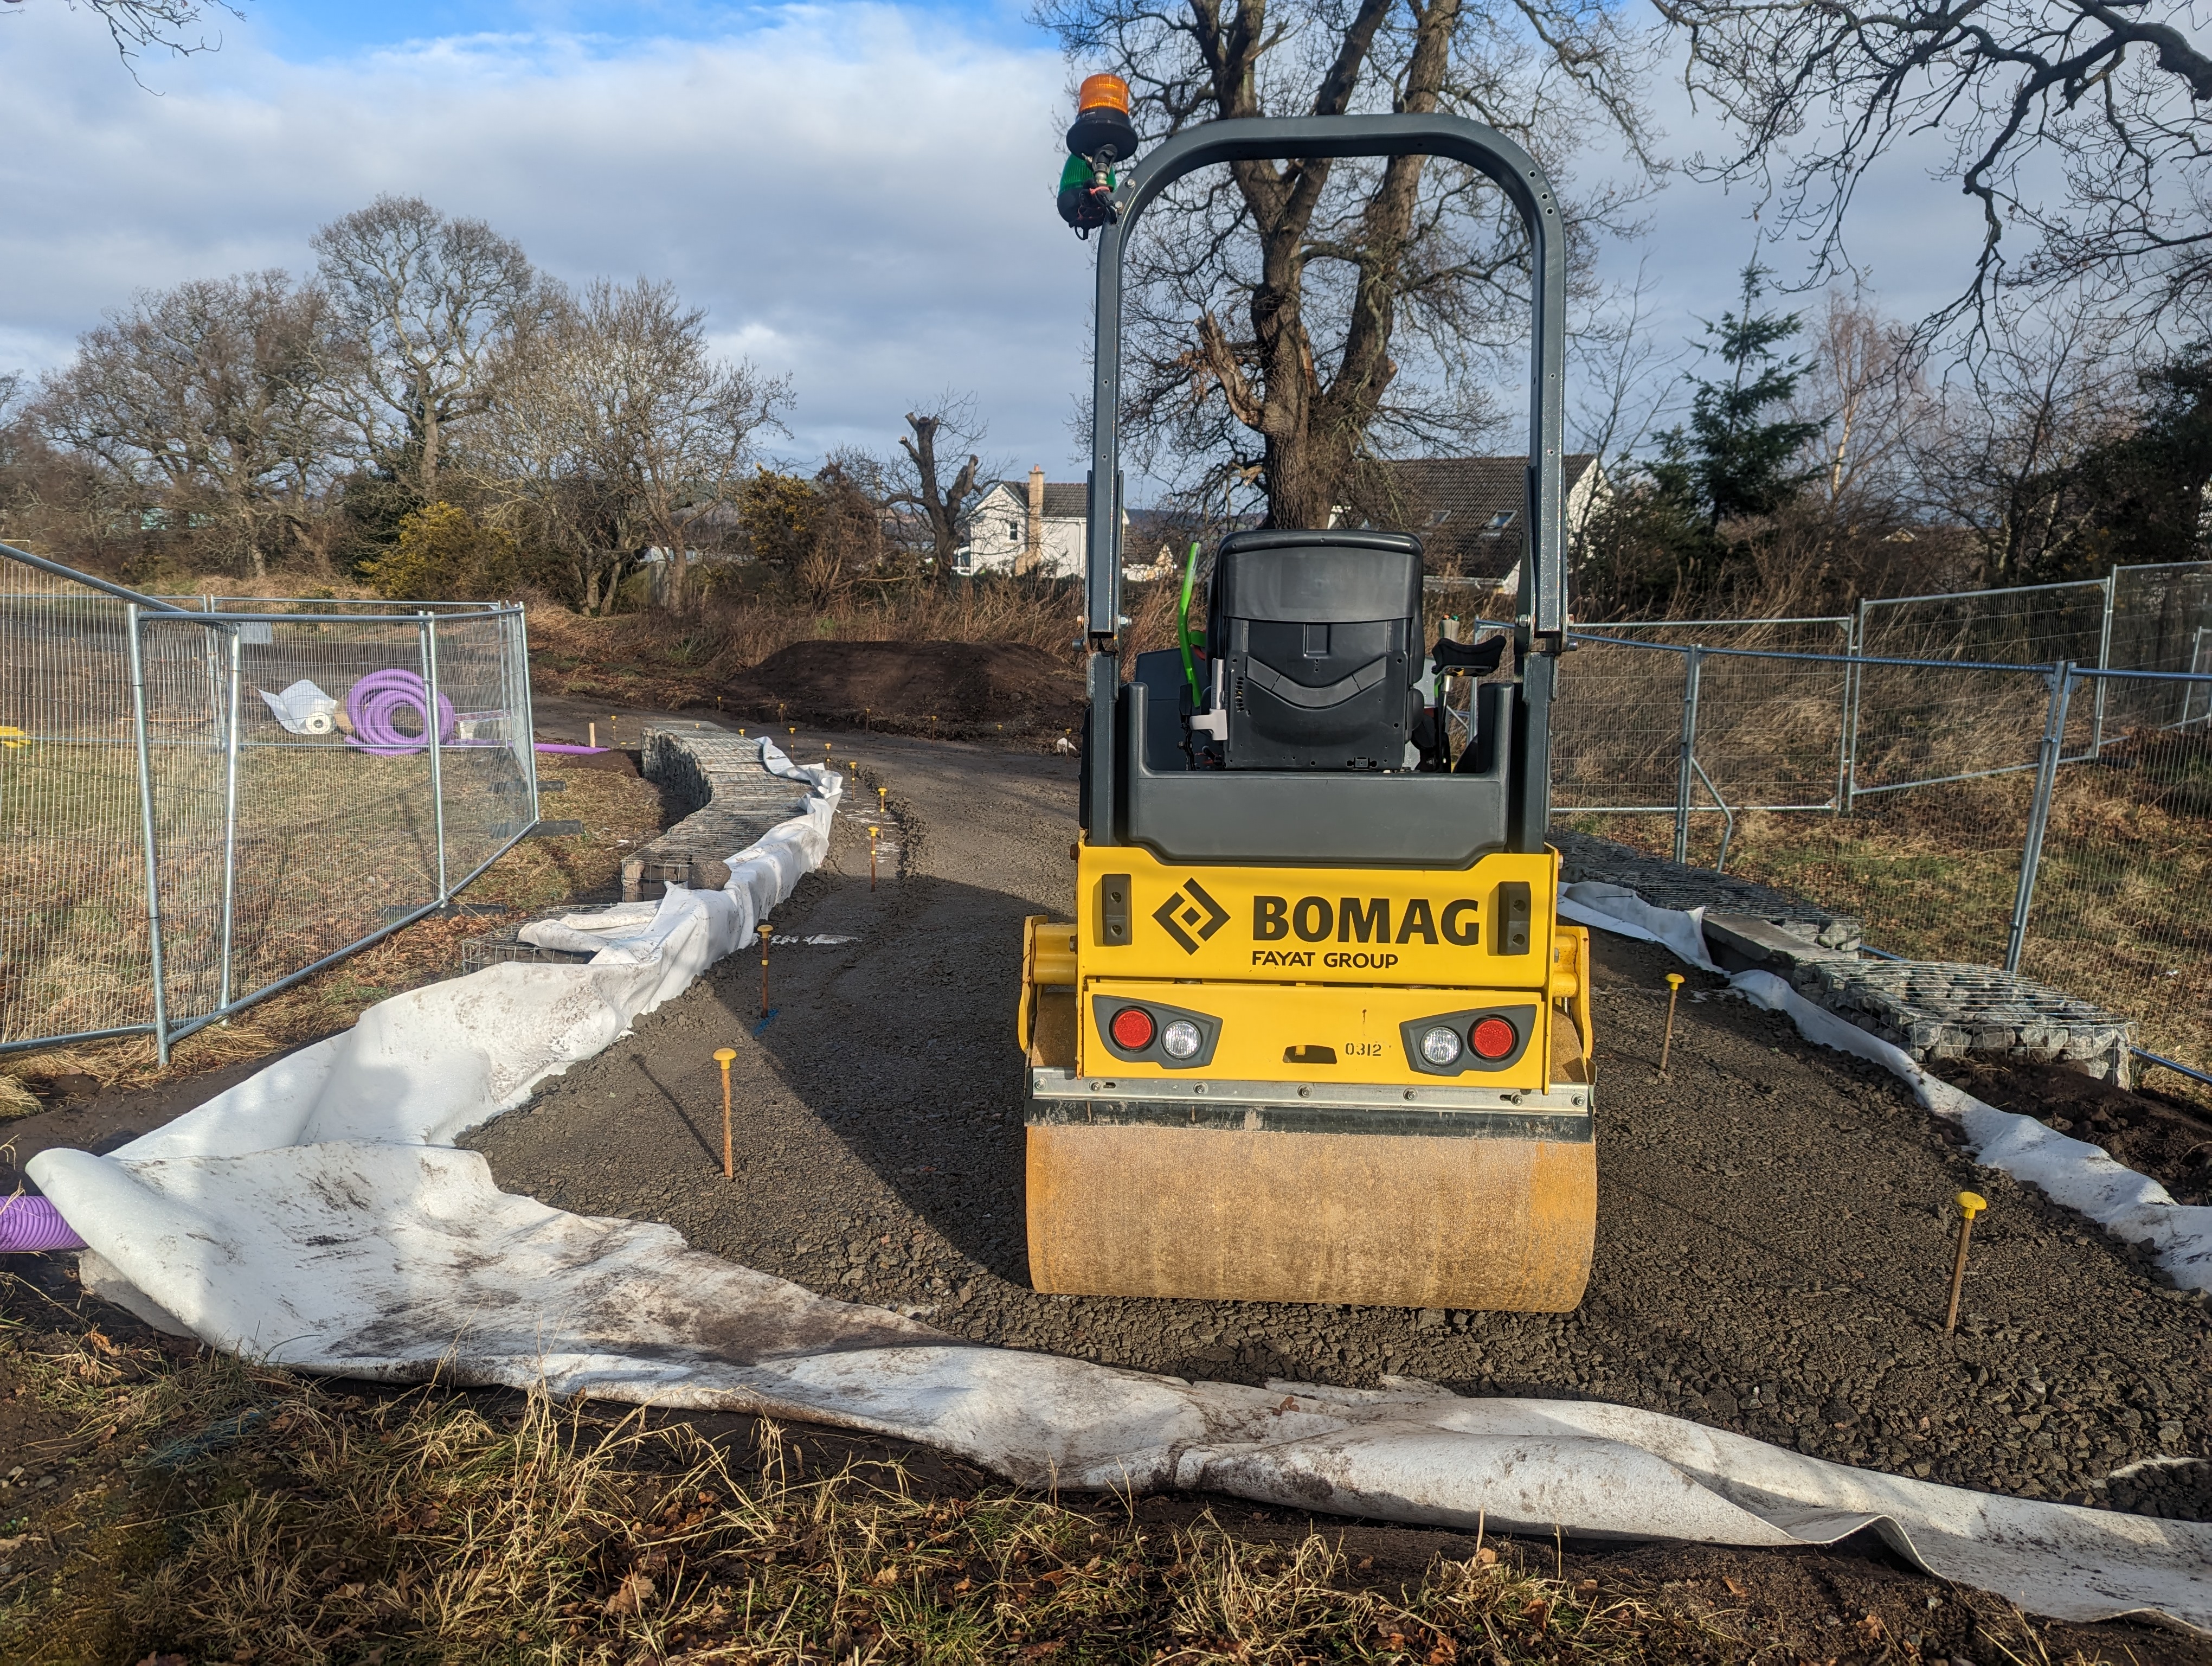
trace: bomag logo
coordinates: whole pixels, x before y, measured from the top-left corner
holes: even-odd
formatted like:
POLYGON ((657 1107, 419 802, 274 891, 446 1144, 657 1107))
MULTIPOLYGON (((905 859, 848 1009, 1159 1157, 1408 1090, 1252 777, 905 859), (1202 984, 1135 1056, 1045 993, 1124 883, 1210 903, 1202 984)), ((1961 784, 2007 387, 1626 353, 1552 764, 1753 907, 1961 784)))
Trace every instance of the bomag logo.
POLYGON ((1292 937, 1309 945, 1329 940, 1402 945, 1419 941, 1431 945, 1474 946, 1479 941, 1478 903, 1471 898, 1454 898, 1437 904, 1419 896, 1405 899, 1394 923, 1394 898, 1308 896, 1293 902, 1282 897, 1258 896, 1254 898, 1252 935, 1255 942, 1281 941, 1292 937))
POLYGON ((1229 921, 1230 914, 1194 879, 1189 879, 1166 899, 1152 917, 1189 954, 1195 954, 1200 944, 1209 939, 1229 921))

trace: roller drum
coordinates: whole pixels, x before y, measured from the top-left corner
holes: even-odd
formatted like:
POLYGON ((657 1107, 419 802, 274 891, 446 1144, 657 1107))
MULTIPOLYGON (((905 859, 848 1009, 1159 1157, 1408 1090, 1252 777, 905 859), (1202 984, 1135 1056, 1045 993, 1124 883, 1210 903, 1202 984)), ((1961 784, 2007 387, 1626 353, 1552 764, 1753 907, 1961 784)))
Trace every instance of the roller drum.
POLYGON ((1312 1302, 1512 1311, 1567 1311, 1579 1304, 1590 1273, 1595 1210, 1595 1144, 1586 1141, 1261 1131, 1135 1125, 1032 1125, 1027 1131, 1028 1233, 1031 1281, 1039 1292, 1210 1299, 1312 1302))

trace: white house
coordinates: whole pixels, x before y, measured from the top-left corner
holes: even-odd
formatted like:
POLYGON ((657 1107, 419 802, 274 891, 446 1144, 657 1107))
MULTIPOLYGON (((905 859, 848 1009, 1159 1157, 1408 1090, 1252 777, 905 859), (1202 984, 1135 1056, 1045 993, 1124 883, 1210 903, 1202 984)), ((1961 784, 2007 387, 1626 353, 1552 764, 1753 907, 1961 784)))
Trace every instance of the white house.
POLYGON ((1085 570, 1087 545, 1088 488, 1082 483, 1048 483, 1042 468, 1033 466, 1026 481, 1000 480, 991 483, 967 514, 965 540, 954 569, 962 573, 999 573, 1060 578, 1081 577, 1085 570))

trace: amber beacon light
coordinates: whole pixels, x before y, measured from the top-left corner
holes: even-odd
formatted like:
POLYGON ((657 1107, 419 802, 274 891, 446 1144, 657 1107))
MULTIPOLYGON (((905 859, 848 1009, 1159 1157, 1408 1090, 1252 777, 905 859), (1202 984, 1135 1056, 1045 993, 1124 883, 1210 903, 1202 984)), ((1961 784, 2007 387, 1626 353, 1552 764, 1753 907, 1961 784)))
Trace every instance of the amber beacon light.
POLYGON ((1079 90, 1078 114, 1065 135, 1070 158, 1060 179, 1059 208, 1064 220, 1084 234, 1113 217, 1109 198, 1115 184, 1114 164, 1132 158, 1139 143, 1131 117, 1128 87, 1121 76, 1101 73, 1085 77, 1079 90))

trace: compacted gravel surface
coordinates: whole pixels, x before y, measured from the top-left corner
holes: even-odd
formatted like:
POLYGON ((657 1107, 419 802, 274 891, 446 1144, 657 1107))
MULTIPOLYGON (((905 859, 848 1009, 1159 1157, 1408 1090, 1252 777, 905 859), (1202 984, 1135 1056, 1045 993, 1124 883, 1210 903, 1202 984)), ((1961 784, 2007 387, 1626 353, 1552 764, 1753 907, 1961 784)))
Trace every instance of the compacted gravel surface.
POLYGON ((889 789, 883 879, 870 890, 866 815, 841 816, 831 862, 779 911, 770 972, 773 1019, 761 1026, 759 957, 741 953, 610 1049, 473 1137, 502 1185, 574 1211, 665 1220, 702 1247, 844 1298, 901 1308, 958 1335, 1188 1377, 1372 1384, 1384 1372, 1423 1377, 1462 1392, 1598 1398, 1680 1414, 1838 1461, 1989 1490, 2197 1519, 2212 1518, 2212 1330, 2203 1299, 2166 1287, 2144 1258, 2069 1211, 1970 1163, 1901 1085, 1868 1065, 1804 1044, 1788 1026, 1693 974, 1683 994, 1668 1079, 1656 1072, 1670 960, 1655 947, 1601 936, 1596 950, 1601 1202, 1595 1272, 1583 1307, 1565 1316, 1039 1296, 1027 1287, 1022 1207, 1022 1064, 1012 1039, 1021 917, 1071 909, 1076 779, 1066 759, 860 735, 834 742, 836 760, 860 759, 855 809, 889 789), (1958 1335, 1942 1333, 1958 1190, 1985 1195, 1958 1335), (736 1183, 722 1178, 716 1047, 734 1046, 736 1183))

